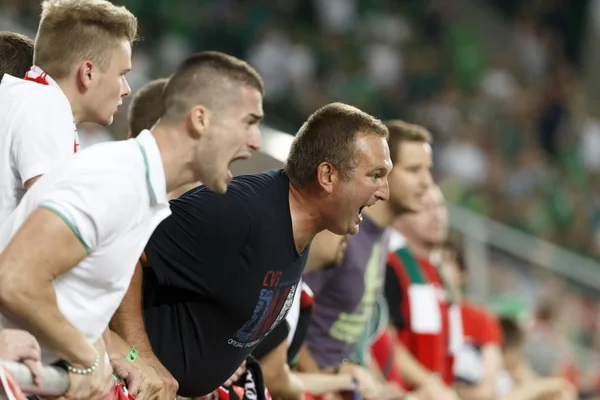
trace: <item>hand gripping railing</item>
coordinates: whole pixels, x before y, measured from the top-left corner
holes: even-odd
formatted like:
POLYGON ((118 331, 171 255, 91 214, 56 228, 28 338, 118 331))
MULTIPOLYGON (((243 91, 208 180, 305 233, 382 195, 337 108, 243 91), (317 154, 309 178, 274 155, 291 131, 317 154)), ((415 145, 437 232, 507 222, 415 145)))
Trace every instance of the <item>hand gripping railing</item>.
MULTIPOLYGON (((40 386, 35 385, 32 374, 28 367, 21 363, 9 361, 0 360, 0 366, 4 367, 13 375, 22 391, 27 394, 33 394, 43 396, 59 396, 64 394, 69 388, 69 377, 67 371, 58 367, 48 366, 44 366, 40 386)), ((4 392, 0 391, 0 399, 4 397, 4 392)))

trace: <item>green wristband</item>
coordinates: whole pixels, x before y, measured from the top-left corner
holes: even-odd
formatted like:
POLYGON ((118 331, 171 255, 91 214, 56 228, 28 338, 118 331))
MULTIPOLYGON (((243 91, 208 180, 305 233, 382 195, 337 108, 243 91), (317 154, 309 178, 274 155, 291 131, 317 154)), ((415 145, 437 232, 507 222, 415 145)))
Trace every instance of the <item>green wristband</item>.
POLYGON ((138 353, 136 349, 132 347, 131 350, 127 356, 125 357, 128 361, 133 363, 136 359, 138 355, 138 353))

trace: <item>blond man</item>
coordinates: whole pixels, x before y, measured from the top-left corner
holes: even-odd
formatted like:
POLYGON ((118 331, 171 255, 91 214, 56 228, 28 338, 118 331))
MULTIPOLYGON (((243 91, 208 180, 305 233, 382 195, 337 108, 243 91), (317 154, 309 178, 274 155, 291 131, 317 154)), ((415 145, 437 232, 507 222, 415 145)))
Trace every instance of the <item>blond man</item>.
POLYGON ((131 45, 137 34, 137 19, 125 8, 116 6, 106 0, 47 0, 42 3, 42 14, 35 42, 33 66, 23 78, 5 74, 0 85, 0 103, 7 106, 0 108, 0 130, 3 134, 0 139, 0 226, 17 206, 26 191, 43 175, 78 151, 79 144, 76 125, 82 122, 92 122, 104 125, 110 124, 123 98, 131 93, 124 75, 131 69, 131 45))

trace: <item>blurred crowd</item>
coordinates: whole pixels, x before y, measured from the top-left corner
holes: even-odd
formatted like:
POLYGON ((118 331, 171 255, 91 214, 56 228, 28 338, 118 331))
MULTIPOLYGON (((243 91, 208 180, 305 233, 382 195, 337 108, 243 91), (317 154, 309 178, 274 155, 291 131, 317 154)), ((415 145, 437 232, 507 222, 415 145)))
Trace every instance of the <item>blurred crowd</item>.
MULTIPOLYGON (((157 1, 121 0, 141 19, 141 40, 135 48, 134 65, 130 80, 133 92, 150 78, 166 75, 191 50, 218 49, 248 60, 264 76, 267 87, 266 107, 267 123, 291 133, 296 131, 306 115, 331 100, 343 100, 382 118, 407 118, 429 127, 435 135, 436 173, 451 201, 590 256, 600 256, 600 124, 595 111, 584 102, 580 69, 580 49, 587 1, 488 1, 505 19, 514 36, 512 49, 482 49, 473 33, 453 18, 453 1, 317 0, 236 1, 230 0, 179 1, 157 1)), ((4 28, 34 34, 39 8, 37 1, 5 0, 0 22, 4 28)), ((122 112, 111 132, 83 126, 82 145, 124 136, 125 113, 122 112)))

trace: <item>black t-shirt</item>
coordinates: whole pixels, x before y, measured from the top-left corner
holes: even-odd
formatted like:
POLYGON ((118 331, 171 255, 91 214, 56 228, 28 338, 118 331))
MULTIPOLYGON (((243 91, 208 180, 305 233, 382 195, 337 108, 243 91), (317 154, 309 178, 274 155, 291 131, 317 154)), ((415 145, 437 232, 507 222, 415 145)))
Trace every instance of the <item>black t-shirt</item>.
MULTIPOLYGON (((295 304, 292 306, 300 308, 292 340, 287 349, 287 361, 290 368, 295 368, 298 355, 306 339, 314 305, 313 293, 304 282, 301 291, 300 304, 295 304)), ((273 351, 285 341, 287 342, 290 331, 290 326, 287 320, 280 324, 271 331, 252 352, 252 355, 259 360, 273 351)))
POLYGON ((290 307, 308 255, 308 249, 300 256, 295 247, 289 203, 289 179, 282 169, 234 178, 224 195, 215 194, 202 186, 171 202, 172 215, 160 224, 152 236, 145 250, 151 268, 144 268, 143 298, 146 328, 155 354, 179 382, 179 394, 188 398, 210 393, 229 378, 268 332, 284 319, 290 307))

